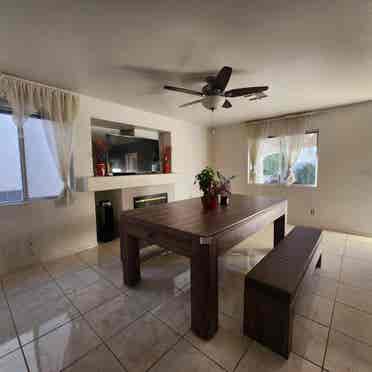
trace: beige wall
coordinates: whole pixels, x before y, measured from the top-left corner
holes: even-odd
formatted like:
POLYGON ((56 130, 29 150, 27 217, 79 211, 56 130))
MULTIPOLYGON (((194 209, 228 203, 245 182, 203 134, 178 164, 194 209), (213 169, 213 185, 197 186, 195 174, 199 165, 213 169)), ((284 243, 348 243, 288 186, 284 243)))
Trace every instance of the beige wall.
POLYGON ((279 195, 288 199, 289 206, 288 217, 290 223, 295 224, 309 225, 341 231, 366 235, 372 235, 372 103, 365 103, 335 109, 312 116, 311 121, 311 127, 319 129, 319 155, 318 188, 313 188, 294 186, 290 187, 274 185, 247 185, 247 179, 248 159, 246 130, 244 125, 219 127, 215 131, 215 135, 211 130, 209 137, 214 165, 227 174, 235 174, 239 176, 233 183, 233 191, 256 195, 279 195), (310 208, 315 208, 315 216, 310 215, 310 208))
MULTIPOLYGON (((75 193, 75 202, 70 206, 57 206, 54 201, 39 201, 23 206, 0 206, 0 274, 10 271, 16 267, 26 265, 38 261, 59 257, 96 246, 95 208, 94 193, 75 193)), ((172 170, 177 173, 175 188, 175 199, 184 199, 198 194, 198 190, 193 186, 193 177, 201 168, 207 164, 207 130, 202 127, 121 105, 85 96, 81 96, 81 111, 76 122, 75 149, 74 164, 77 177, 89 176, 93 175, 90 121, 92 117, 167 131, 171 132, 173 149, 172 170)))

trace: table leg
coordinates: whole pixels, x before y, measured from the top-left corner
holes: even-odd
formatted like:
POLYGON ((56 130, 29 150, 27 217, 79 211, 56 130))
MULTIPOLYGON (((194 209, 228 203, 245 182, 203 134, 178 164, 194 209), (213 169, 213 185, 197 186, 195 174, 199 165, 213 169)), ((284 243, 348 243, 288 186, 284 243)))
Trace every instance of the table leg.
POLYGON ((282 215, 274 221, 274 248, 285 236, 285 215, 282 215))
POLYGON ((202 244, 198 242, 193 245, 193 249, 191 261, 191 328, 195 334, 204 339, 210 339, 217 332, 218 326, 218 275, 217 252, 216 247, 213 243, 207 244, 202 244))
POLYGON ((141 280, 140 267, 139 244, 138 239, 125 233, 122 233, 120 238, 121 248, 121 254, 123 266, 124 283, 129 286, 133 286, 137 284, 141 280))

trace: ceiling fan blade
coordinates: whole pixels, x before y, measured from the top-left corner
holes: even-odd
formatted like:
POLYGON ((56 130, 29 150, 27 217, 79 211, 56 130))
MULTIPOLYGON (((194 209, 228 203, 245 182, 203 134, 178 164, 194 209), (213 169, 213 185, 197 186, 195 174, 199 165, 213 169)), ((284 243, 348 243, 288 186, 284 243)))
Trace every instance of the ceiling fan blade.
POLYGON ((203 96, 203 93, 196 91, 184 88, 175 87, 173 86, 166 85, 165 84, 164 89, 178 92, 187 94, 199 96, 203 96))
POLYGON ((181 108, 193 105, 199 103, 201 103, 204 99, 205 98, 201 99, 200 99, 186 103, 179 106, 181 108))
POLYGON ((224 91, 230 79, 232 72, 232 68, 228 66, 224 66, 219 72, 213 82, 213 87, 214 89, 218 89, 222 92, 224 91))
POLYGON ((226 108, 231 108, 232 106, 232 104, 226 99, 223 104, 222 107, 228 109, 226 108))
POLYGON ((264 92, 265 91, 268 89, 268 86, 256 86, 258 87, 253 87, 241 88, 233 89, 225 92, 224 96, 227 97, 237 97, 250 95, 264 92))

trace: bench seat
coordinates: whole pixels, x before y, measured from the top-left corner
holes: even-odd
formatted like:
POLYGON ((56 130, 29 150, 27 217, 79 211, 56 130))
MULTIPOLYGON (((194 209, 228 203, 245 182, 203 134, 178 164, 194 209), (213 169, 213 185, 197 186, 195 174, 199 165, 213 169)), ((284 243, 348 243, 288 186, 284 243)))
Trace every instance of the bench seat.
POLYGON ((294 306, 301 284, 307 275, 311 275, 315 268, 321 266, 321 253, 319 244, 321 235, 321 229, 297 226, 245 276, 244 309, 244 333, 288 359, 291 350, 294 310, 294 306))

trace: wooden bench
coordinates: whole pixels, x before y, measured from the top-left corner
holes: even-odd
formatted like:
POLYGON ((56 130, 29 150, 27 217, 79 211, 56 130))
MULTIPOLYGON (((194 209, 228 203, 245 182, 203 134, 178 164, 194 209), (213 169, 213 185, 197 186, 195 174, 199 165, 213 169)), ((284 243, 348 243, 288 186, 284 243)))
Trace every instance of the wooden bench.
POLYGON ((321 233, 319 229, 304 227, 296 227, 246 275, 245 282, 244 305, 244 333, 288 359, 291 350, 294 310, 295 301, 301 284, 315 269, 321 265, 321 253, 319 245, 321 233))

